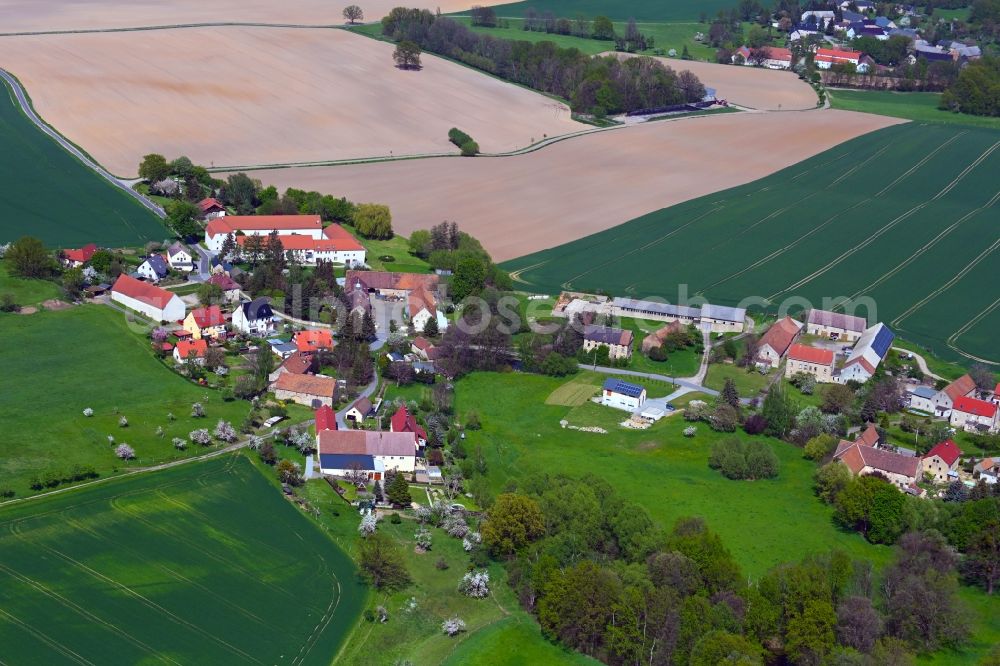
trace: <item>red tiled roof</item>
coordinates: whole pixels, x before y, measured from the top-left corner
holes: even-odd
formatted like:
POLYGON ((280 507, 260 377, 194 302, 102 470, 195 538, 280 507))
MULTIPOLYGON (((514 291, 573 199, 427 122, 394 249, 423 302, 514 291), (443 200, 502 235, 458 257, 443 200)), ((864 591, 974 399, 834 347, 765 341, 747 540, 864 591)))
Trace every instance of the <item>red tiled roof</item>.
POLYGON ((193 310, 191 313, 197 326, 201 329, 209 327, 224 326, 226 320, 219 306, 214 305, 193 310))
POLYGON ((195 358, 203 358, 207 351, 207 342, 204 338, 197 340, 179 340, 176 346, 176 350, 181 359, 188 359, 193 351, 195 358))
POLYGON ((965 374, 951 383, 943 389, 946 394, 954 403, 958 398, 967 396, 977 389, 975 383, 969 374, 965 374))
POLYGON ((913 456, 906 456, 890 451, 861 446, 856 441, 852 447, 841 450, 833 457, 840 460, 851 469, 854 474, 859 474, 866 466, 878 471, 893 473, 909 477, 916 477, 919 466, 919 459, 913 456))
POLYGON ((400 290, 412 290, 421 286, 431 291, 437 291, 440 278, 435 274, 399 273, 380 271, 363 271, 349 270, 346 274, 346 289, 353 289, 356 283, 360 282, 364 288, 371 290, 381 290, 385 289, 400 290))
MULTIPOLYGON (((346 239, 341 235, 334 232, 332 237, 326 234, 329 227, 324 232, 327 238, 316 239, 304 234, 296 234, 280 235, 278 238, 284 250, 324 252, 349 251, 360 251, 365 249, 349 233, 344 232, 346 239)), ((245 245, 249 236, 236 236, 237 244, 241 246, 245 245)), ((262 242, 268 242, 265 237, 262 242)))
POLYGON ((413 346, 420 350, 425 352, 433 346, 430 341, 420 335, 413 340, 413 346))
POLYGON ((425 308, 432 316, 436 316, 436 301, 432 295, 421 285, 409 292, 408 297, 408 304, 409 314, 411 318, 415 316, 425 308))
POLYGON ((98 248, 96 244, 90 243, 79 249, 70 249, 64 250, 63 254, 67 260, 76 262, 85 263, 91 259, 96 252, 98 248))
POLYGON ((415 456, 417 449, 416 434, 407 432, 395 432, 352 430, 327 430, 319 433, 319 454, 355 454, 379 456, 415 456))
POLYGON ((227 216, 210 220, 206 228, 206 234, 210 237, 220 234, 234 233, 239 230, 269 231, 276 230, 315 230, 322 229, 322 223, 319 215, 271 215, 227 216))
POLYGON ((427 437, 426 432, 417 422, 413 415, 409 413, 405 406, 401 405, 391 418, 391 430, 394 432, 410 432, 414 433, 420 438, 426 440, 427 437))
POLYGON ((294 338, 294 342, 300 352, 313 352, 322 349, 332 349, 334 344, 331 330, 324 329, 313 330, 301 331, 295 334, 294 338))
POLYGON ((324 431, 334 430, 338 429, 335 413, 329 405, 324 405, 315 411, 315 427, 317 434, 324 431))
POLYGON ((874 425, 870 425, 857 437, 856 441, 868 447, 874 447, 879 441, 880 437, 878 431, 874 425))
POLYGON ((832 364, 834 359, 834 354, 832 350, 824 349, 801 344, 792 345, 788 353, 788 358, 794 360, 815 364, 828 366, 832 364))
POLYGON ((240 285, 231 278, 223 273, 214 273, 206 282, 219 286, 224 291, 236 290, 240 289, 240 285))
POLYGON ((324 228, 323 233, 325 237, 336 244, 337 249, 344 251, 352 250, 356 251, 360 251, 365 249, 363 245, 348 231, 338 224, 332 224, 324 228))
POLYGON ((923 456, 923 460, 938 456, 949 466, 953 465, 956 460, 960 457, 961 451, 951 438, 935 445, 927 454, 923 456))
POLYGON ((219 201, 214 198, 209 197, 202 200, 197 204, 203 215, 213 209, 225 210, 223 205, 219 201))
POLYGON ((273 386, 274 390, 281 390, 313 396, 328 398, 333 398, 336 382, 334 378, 322 375, 295 374, 287 372, 279 375, 273 386))
POLYGON ((974 415, 979 417, 994 418, 996 414, 998 406, 994 403, 966 396, 962 396, 953 402, 953 409, 965 413, 974 415))
POLYGON ((113 286, 112 291, 148 304, 160 309, 164 308, 172 299, 177 297, 174 293, 160 288, 152 284, 135 279, 123 273, 118 278, 113 286))
POLYGON ((799 330, 798 324, 788 316, 774 323, 764 334, 759 341, 759 346, 768 345, 777 353, 779 357, 785 354, 799 330))
POLYGON ((312 365, 312 359, 308 356, 300 352, 296 351, 286 358, 279 367, 283 368, 288 372, 295 374, 304 374, 308 372, 312 365))
POLYGON ((835 49, 817 48, 816 53, 815 60, 826 62, 835 62, 839 60, 845 60, 853 62, 857 62, 863 53, 858 52, 835 49))
POLYGON ((769 47, 765 46, 763 48, 768 58, 774 60, 791 61, 792 55, 791 51, 787 48, 775 47, 769 47))

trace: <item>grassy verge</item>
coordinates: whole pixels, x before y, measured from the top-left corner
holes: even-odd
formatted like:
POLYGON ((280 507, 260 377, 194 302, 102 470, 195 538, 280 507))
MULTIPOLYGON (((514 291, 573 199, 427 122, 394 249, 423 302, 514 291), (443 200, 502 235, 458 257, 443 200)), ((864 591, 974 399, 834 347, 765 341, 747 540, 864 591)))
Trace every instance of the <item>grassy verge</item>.
MULTIPOLYGON (((54 281, 18 278, 11 275, 4 264, 0 261, 0 297, 8 294, 12 296, 16 304, 23 307, 28 306, 36 306, 43 301, 61 297, 61 289, 54 281)), ((0 313, 0 317, 5 316, 0 313)))
POLYGON ((977 116, 950 112, 938 108, 940 94, 925 92, 902 92, 836 89, 832 90, 827 90, 833 108, 870 113, 913 120, 920 122, 930 122, 992 128, 1000 128, 1000 118, 977 116))
POLYGON ((766 387, 774 375, 774 370, 768 375, 762 375, 756 371, 747 372, 745 368, 739 367, 734 364, 714 363, 709 365, 704 385, 714 390, 721 391, 727 379, 733 379, 741 396, 749 398, 753 397, 766 387))
POLYGON ((99 305, 85 305, 62 311, 45 311, 30 315, 0 315, 0 361, 6 385, 17 389, 0 391, 0 421, 5 424, 6 435, 0 441, 0 478, 21 497, 32 493, 29 480, 50 471, 67 472, 75 465, 92 465, 103 477, 130 469, 197 455, 212 449, 191 445, 184 451, 176 450, 171 441, 175 436, 187 440, 190 431, 200 428, 212 429, 220 418, 239 425, 250 409, 244 401, 224 402, 217 391, 198 386, 172 372, 152 356, 144 332, 131 330, 123 314, 99 305), (111 435, 117 443, 128 443, 136 450, 136 459, 126 463, 117 458, 107 436, 111 435), (207 418, 191 418, 191 404, 202 402, 207 418), (94 416, 87 418, 82 413, 85 408, 93 408, 94 416), (126 417, 128 427, 119 427, 119 418, 126 417))

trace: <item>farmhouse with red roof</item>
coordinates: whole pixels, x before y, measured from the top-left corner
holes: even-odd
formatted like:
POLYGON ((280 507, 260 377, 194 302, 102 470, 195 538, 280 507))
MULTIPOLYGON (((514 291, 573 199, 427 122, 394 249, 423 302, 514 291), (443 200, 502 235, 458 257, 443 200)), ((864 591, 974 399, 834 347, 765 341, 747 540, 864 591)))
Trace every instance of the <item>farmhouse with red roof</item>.
POLYGON ((905 489, 914 485, 921 471, 921 459, 914 456, 908 456, 868 445, 860 438, 852 442, 841 439, 833 458, 845 464, 852 473, 857 476, 879 473, 901 489, 905 489))
POLYGON ((186 308, 180 297, 173 293, 146 282, 141 281, 125 274, 121 274, 112 288, 112 300, 130 309, 140 313, 156 321, 178 321, 184 318, 186 308))
POLYGON ((183 327, 196 340, 206 337, 217 338, 226 334, 226 318, 218 305, 205 306, 191 311, 184 320, 183 327))
POLYGON ((221 217, 226 216, 226 209, 219 201, 214 198, 205 198, 197 204, 199 209, 201 218, 205 220, 210 220, 221 217))
POLYGON ((301 331, 295 334, 293 340, 299 352, 306 353, 312 353, 321 350, 332 350, 334 345, 332 333, 329 329, 319 329, 313 330, 301 331))
POLYGON ((974 397, 976 392, 976 384, 969 374, 965 374, 952 382, 936 394, 933 400, 933 404, 936 415, 943 418, 949 417, 955 401, 962 397, 974 397))
POLYGON ((77 249, 68 249, 63 251, 63 260, 65 265, 71 268, 76 267, 80 267, 89 262, 98 249, 97 244, 91 243, 77 249))
POLYGON ((405 432, 414 433, 418 440, 419 445, 422 446, 426 444, 427 438, 426 432, 417 422, 414 416, 409 413, 405 405, 401 405, 391 418, 390 423, 390 432, 405 432))
POLYGON ((759 341, 757 357, 757 365, 769 368, 777 368, 794 340, 799 334, 802 325, 787 316, 771 325, 761 337, 759 341))
POLYGON ((961 454, 960 450, 953 440, 949 439, 935 445, 927 454, 922 457, 922 472, 932 474, 936 483, 943 483, 949 481, 949 475, 956 476, 961 454))
POLYGON ((204 365, 205 357, 208 348, 206 339, 199 339, 197 340, 179 340, 173 351, 173 356, 176 363, 183 363, 189 360, 193 360, 197 365, 204 365))
MULTIPOLYGON (((336 223, 325 228, 318 239, 310 235, 297 233, 287 234, 279 234, 279 239, 285 252, 291 252, 299 263, 312 266, 321 261, 343 264, 350 267, 361 266, 365 263, 366 252, 363 246, 347 231, 336 223)), ((250 236, 239 235, 234 238, 240 247, 245 247, 250 236)))
POLYGON ((949 422, 951 426, 975 433, 996 433, 998 429, 998 404, 968 396, 961 396, 954 401, 949 422))
POLYGON ((812 375, 819 383, 828 383, 833 381, 834 360, 835 356, 832 350, 818 348, 802 344, 793 344, 788 352, 785 370, 785 376, 789 378, 797 373, 806 373, 812 375))
POLYGON ((268 236, 274 230, 281 236, 292 235, 305 235, 317 240, 323 236, 323 225, 319 215, 267 215, 227 216, 213 218, 207 224, 205 233, 206 247, 214 254, 219 254, 226 237, 231 234, 235 236, 242 235, 268 236))

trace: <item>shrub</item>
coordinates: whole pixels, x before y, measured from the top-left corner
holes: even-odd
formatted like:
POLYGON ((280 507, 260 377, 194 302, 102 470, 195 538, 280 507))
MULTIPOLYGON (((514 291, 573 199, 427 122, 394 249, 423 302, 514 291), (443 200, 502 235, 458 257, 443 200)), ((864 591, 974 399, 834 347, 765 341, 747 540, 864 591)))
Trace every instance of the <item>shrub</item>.
POLYGON ((86 417, 92 417, 94 413, 93 409, 88 407, 83 410, 83 415, 86 417))
POLYGON ((446 570, 450 567, 444 557, 439 557, 435 563, 435 567, 439 570, 446 570))
POLYGON ((196 418, 201 418, 205 417, 205 414, 203 406, 201 403, 193 403, 191 411, 191 417, 196 418))
POLYGON ((451 128, 448 133, 449 141, 457 147, 461 148, 465 144, 473 141, 472 137, 457 128, 451 128))
POLYGON ((719 470, 723 475, 730 479, 752 479, 773 478, 778 475, 779 460, 769 445, 760 441, 752 441, 746 444, 735 438, 728 438, 713 445, 708 463, 711 468, 719 470))
POLYGON ((757 435, 763 433, 767 426, 767 422, 766 418, 759 414, 752 414, 745 421, 743 426, 745 433, 752 435, 757 435))
POLYGON ((123 428, 128 427, 128 421, 127 419, 123 414, 120 418, 118 423, 119 427, 123 428))
POLYGON ((477 155, 480 151, 479 147, 477 142, 473 141, 469 141, 461 145, 461 156, 473 156, 477 155))
POLYGON ((698 429, 694 426, 689 426, 684 429, 683 433, 685 437, 694 437, 698 429))
POLYGON ((176 437, 172 439, 172 443, 175 448, 179 450, 183 450, 186 449, 187 443, 184 439, 176 437))

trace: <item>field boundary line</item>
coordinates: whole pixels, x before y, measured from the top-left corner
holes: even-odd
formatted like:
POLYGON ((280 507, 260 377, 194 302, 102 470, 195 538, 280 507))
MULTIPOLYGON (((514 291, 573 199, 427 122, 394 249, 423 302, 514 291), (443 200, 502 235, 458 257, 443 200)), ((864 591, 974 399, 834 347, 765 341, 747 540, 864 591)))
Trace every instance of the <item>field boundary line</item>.
MULTIPOLYGON (((790 243, 776 250, 741 270, 698 290, 697 294, 702 294, 706 290, 714 288, 761 266, 792 249, 805 240, 826 227, 841 216, 869 202, 873 199, 883 195, 928 162, 935 155, 960 136, 963 132, 948 139, 877 193, 859 200, 844 210, 839 211, 822 223, 814 227, 790 243)), ((881 151, 872 155, 859 166, 862 166, 879 155, 881 151)), ((832 183, 823 189, 829 190, 836 183, 832 183)), ((727 241, 714 246, 719 247, 727 241)), ((801 198, 798 202, 805 200, 801 198)))
MULTIPOLYGON (((12 614, 0 607, 0 616, 6 617, 8 621, 19 627, 62 655, 78 663, 92 666, 96 666, 96 664, 39 630, 12 614)), ((1 658, 0 664, 7 664, 1 658)))
MULTIPOLYGON (((265 664, 248 653, 176 614, 149 598, 137 592, 130 587, 102 573, 82 562, 63 552, 43 544, 37 544, 47 551, 97 580, 102 581, 116 588, 137 599, 143 605, 152 610, 157 611, 176 623, 193 631, 228 649, 232 652, 258 664, 265 664)), ((12 532, 23 542, 28 543, 17 529, 12 528, 12 532)))
MULTIPOLYGON (((844 301, 850 300, 882 284, 905 268, 928 251, 963 223, 987 209, 992 207, 1000 198, 1000 190, 986 204, 967 213, 946 228, 898 265, 884 274, 875 281, 857 291, 844 301)), ((832 308, 837 308, 841 304, 835 301, 832 308)))
POLYGON ((901 222, 905 220, 934 201, 938 200, 948 193, 976 167, 1000 146, 1000 141, 997 142, 971 163, 940 191, 929 199, 913 207, 895 218, 868 236, 866 240, 852 247, 821 268, 786 288, 769 296, 767 300, 772 300, 776 297, 788 291, 796 289, 824 274, 858 251, 870 245, 901 222))
POLYGON ((909 308, 891 322, 892 327, 898 327, 901 322, 962 279, 967 274, 979 263, 991 253, 1000 246, 1000 238, 981 253, 954 276, 918 302, 909 308))
MULTIPOLYGON (((0 562, 0 570, 24 584, 25 584, 79 615, 99 625, 105 627, 134 645, 141 648, 154 657, 162 661, 179 664, 168 656, 162 654, 141 640, 117 626, 92 613, 78 604, 39 582, 0 562)), ((11 531, 19 540, 23 540, 10 525, 11 531)))
POLYGON ((86 34, 117 33, 155 31, 213 27, 251 27, 293 29, 335 29, 348 30, 350 26, 346 24, 341 25, 333 24, 318 24, 314 25, 259 22, 227 22, 205 22, 109 28, 92 28, 57 30, 2 32, 0 37, 47 36, 86 34))
POLYGON ((992 365, 1000 365, 1000 362, 985 359, 968 353, 959 348, 956 343, 958 339, 976 325, 1000 306, 1000 298, 997 298, 993 303, 972 319, 957 330, 947 339, 946 344, 952 349, 965 357, 992 365))

